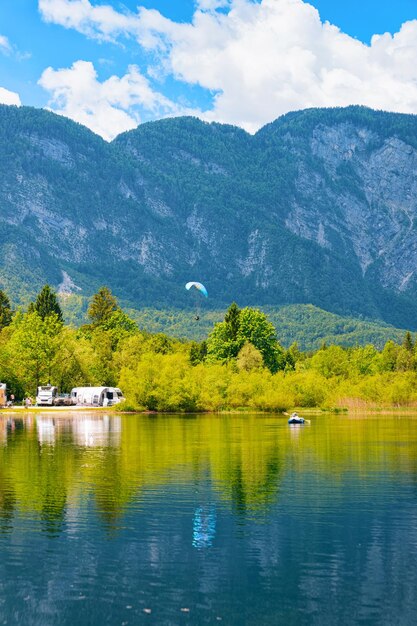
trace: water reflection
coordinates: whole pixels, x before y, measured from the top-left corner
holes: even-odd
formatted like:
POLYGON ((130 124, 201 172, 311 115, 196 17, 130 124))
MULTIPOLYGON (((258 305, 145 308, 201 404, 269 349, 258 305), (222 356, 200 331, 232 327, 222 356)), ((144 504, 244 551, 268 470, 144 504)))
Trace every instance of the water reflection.
POLYGON ((0 414, 0 618, 34 624, 142 623, 144 616, 161 625, 226 623, 235 626, 254 624, 344 624, 359 623, 368 624, 417 623, 417 418, 376 418, 354 419, 334 417, 318 419, 307 428, 289 428, 284 419, 254 416, 234 417, 116 416, 99 412, 73 415, 27 414, 23 417, 0 414), (82 611, 81 604, 88 603, 88 612, 82 611))
POLYGON ((46 417, 44 418, 38 418, 36 421, 38 437, 39 444, 52 445, 55 443, 55 420, 51 418, 46 417))
POLYGON ((192 543, 195 548, 199 549, 208 548, 212 546, 216 531, 216 510, 214 505, 210 506, 201 506, 197 508, 194 514, 193 527, 193 539, 192 543))
POLYGON ((283 420, 255 417, 185 419, 172 417, 126 417, 87 413, 74 416, 28 415, 16 417, 0 416, 0 470, 3 478, 0 491, 6 483, 13 492, 13 499, 9 494, 6 507, 10 515, 10 501, 16 502, 24 511, 42 512, 43 518, 63 516, 68 492, 77 499, 87 492, 93 497, 103 518, 114 522, 123 515, 130 501, 139 499, 149 490, 178 481, 183 484, 192 483, 199 488, 211 490, 240 517, 250 514, 263 514, 279 499, 282 482, 294 475, 309 477, 313 465, 315 475, 326 474, 334 481, 342 480, 344 472, 353 472, 363 479, 370 474, 389 471, 410 474, 417 485, 417 438, 414 420, 401 421, 401 432, 385 419, 339 420, 336 437, 327 427, 287 427, 283 420))
MULTIPOLYGON (((81 415, 76 417, 59 418, 48 416, 36 417, 36 425, 38 436, 38 440, 41 445, 54 445, 56 437, 65 433, 70 433, 72 437, 72 441, 77 445, 87 447, 96 447, 119 446, 121 439, 121 418, 118 416, 111 416, 106 415, 94 416, 88 414, 85 416, 81 415)), ((9 420, 14 424, 17 420, 9 420)))
POLYGON ((72 422, 72 432, 74 437, 74 441, 80 446, 97 447, 119 446, 121 441, 121 434, 122 426, 120 417, 116 416, 110 419, 110 417, 106 415, 99 419, 86 418, 72 422))

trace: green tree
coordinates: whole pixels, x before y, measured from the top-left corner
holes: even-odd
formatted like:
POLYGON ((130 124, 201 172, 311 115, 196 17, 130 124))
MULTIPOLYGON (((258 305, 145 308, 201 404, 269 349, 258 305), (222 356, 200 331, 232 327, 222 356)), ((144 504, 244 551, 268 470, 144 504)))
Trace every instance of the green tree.
POLYGON ((240 315, 241 311, 234 301, 230 306, 228 310, 225 315, 224 321, 227 327, 227 331, 229 336, 231 340, 237 340, 240 326, 240 315))
POLYGON ((261 369, 263 366, 263 358, 261 353, 254 345, 249 342, 246 342, 241 349, 238 355, 237 360, 237 365, 240 370, 244 370, 248 372, 261 369))
POLYGON ((220 361, 225 362, 236 358, 245 343, 249 342, 260 351, 265 365, 273 372, 283 368, 285 364, 284 350, 277 341, 275 328, 264 313, 256 309, 247 307, 241 310, 233 303, 226 314, 224 321, 216 324, 207 341, 207 352, 209 361, 220 361))
POLYGON ((400 372, 401 371, 409 371, 413 369, 415 363, 413 351, 409 349, 403 345, 399 347, 397 354, 396 364, 395 369, 400 372))
POLYGON ((235 303, 232 303, 225 315, 224 321, 216 324, 207 341, 207 353, 209 361, 220 361, 225 362, 230 360, 236 358, 245 341, 239 336, 240 322, 240 317, 241 311, 235 303))
POLYGON ((397 358, 399 349, 399 346, 391 340, 388 340, 385 345, 381 353, 380 363, 380 367, 381 371, 396 371, 397 358))
POLYGON ((190 346, 189 357, 190 363, 193 365, 204 362, 207 354, 207 343, 208 342, 204 341, 200 343, 192 341, 190 346))
POLYGON ((346 350, 339 346, 330 346, 325 349, 321 349, 311 358, 311 367, 316 370, 326 378, 330 378, 333 376, 347 377, 349 372, 349 359, 346 350))
POLYGON ((95 347, 92 342, 72 328, 67 327, 63 327, 58 339, 58 346, 52 363, 50 381, 59 387, 61 392, 69 392, 73 387, 86 385, 86 382, 93 385, 102 381, 94 376, 97 360, 95 347))
POLYGON ((88 308, 87 314, 93 326, 99 326, 104 324, 116 311, 120 310, 116 297, 113 295, 108 287, 102 286, 97 293, 93 295, 91 302, 88 308))
POLYGON ((114 360, 114 349, 112 343, 112 338, 110 333, 104 330, 102 326, 97 326, 93 331, 91 337, 91 343, 93 347, 95 357, 90 369, 90 376, 99 385, 109 385, 114 386, 116 383, 116 372, 114 360))
POLYGON ((17 313, 11 325, 12 334, 7 345, 7 352, 11 368, 20 381, 26 393, 35 395, 39 384, 50 382, 53 368, 53 364, 59 345, 59 336, 62 331, 62 325, 56 314, 52 313, 44 319, 35 311, 24 315, 17 313))
POLYGON ((147 350, 159 354, 171 354, 177 351, 178 343, 175 339, 171 338, 166 335, 162 333, 158 333, 150 336, 147 341, 147 350))
POLYGON ((285 353, 284 357, 285 361, 285 371, 294 371, 296 366, 297 361, 299 361, 301 357, 301 353, 298 347, 297 341, 296 343, 295 341, 285 353))
POLYGON ((0 289, 0 330, 7 326, 11 323, 12 317, 12 312, 9 299, 5 293, 0 289))
POLYGON ((53 314, 57 316, 58 321, 63 322, 63 316, 61 308, 58 301, 56 294, 47 283, 38 295, 34 303, 29 312, 36 311, 43 321, 49 316, 53 314))
POLYGON ((351 371, 361 376, 371 375, 377 372, 380 364, 380 355, 373 345, 365 345, 367 346, 358 347, 352 350, 350 356, 351 371))
POLYGON ((130 318, 125 312, 118 308, 108 317, 101 324, 102 328, 107 331, 110 336, 113 350, 115 350, 120 342, 127 337, 132 335, 138 332, 138 327, 135 321, 130 318))
POLYGON ((414 345, 411 333, 408 330, 405 334, 402 346, 409 352, 413 352, 414 346, 414 345))
POLYGON ((285 367, 285 354, 283 349, 277 339, 275 328, 264 313, 257 309, 247 307, 241 310, 239 318, 240 324, 238 334, 238 338, 242 344, 248 341, 254 345, 261 353, 265 364, 271 372, 275 372, 285 367))

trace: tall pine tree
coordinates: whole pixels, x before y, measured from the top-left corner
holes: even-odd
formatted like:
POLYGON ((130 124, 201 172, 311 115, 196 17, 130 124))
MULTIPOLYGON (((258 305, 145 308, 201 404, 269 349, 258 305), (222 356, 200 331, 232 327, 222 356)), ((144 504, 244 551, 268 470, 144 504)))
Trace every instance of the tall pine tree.
POLYGON ((92 298, 87 314, 93 326, 99 326, 106 322, 111 317, 114 312, 119 310, 119 307, 116 296, 115 298, 108 287, 103 286, 99 290, 92 298))
POLYGON ((226 325, 227 329, 227 333, 231 341, 235 341, 238 335, 240 324, 240 309, 234 301, 230 306, 225 315, 224 321, 226 325))
POLYGON ((38 295, 36 300, 34 304, 29 307, 29 312, 33 311, 33 310, 37 312, 43 321, 44 319, 55 312, 59 321, 63 323, 63 316, 61 308, 58 301, 56 293, 54 292, 48 284, 46 284, 38 295))
POLYGON ((407 331, 404 337, 403 344, 403 346, 407 351, 412 352, 414 347, 414 345, 411 333, 408 331, 407 331))
POLYGON ((11 323, 12 316, 12 312, 9 299, 5 293, 0 289, 0 330, 7 326, 11 323))

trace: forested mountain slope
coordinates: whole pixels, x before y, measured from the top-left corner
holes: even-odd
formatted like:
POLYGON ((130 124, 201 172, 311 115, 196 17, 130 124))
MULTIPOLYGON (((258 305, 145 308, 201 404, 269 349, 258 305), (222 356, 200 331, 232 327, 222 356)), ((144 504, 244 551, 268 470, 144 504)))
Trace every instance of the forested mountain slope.
MULTIPOLYGON (((295 341, 301 350, 317 350, 324 344, 340 345, 345 347, 372 344, 381 350, 389 339, 401 344, 405 336, 404 331, 384 324, 344 317, 324 311, 312 305, 288 305, 280 307, 266 307, 262 309, 276 328, 278 338, 284 347, 290 347, 295 341)), ((137 321, 139 327, 154 333, 163 332, 175 337, 200 340, 205 340, 216 322, 224 321, 225 310, 214 310, 207 312, 196 324, 190 311, 168 309, 158 310, 151 308, 145 308, 139 311, 130 310, 129 314, 137 321)))
POLYGON ((193 118, 178 118, 149 123, 122 135, 109 144, 80 125, 43 110, 0 106, 0 286, 17 302, 26 302, 46 281, 66 292, 89 296, 102 284, 108 284, 116 295, 136 308, 144 306, 190 306, 190 294, 183 289, 186 280, 200 280, 209 288, 210 300, 206 305, 215 309, 235 299, 239 304, 274 305, 309 303, 339 314, 379 319, 402 327, 417 328, 417 242, 415 224, 417 213, 417 117, 377 112, 361 107, 304 111, 285 115, 252 136, 238 128, 202 122, 193 118))

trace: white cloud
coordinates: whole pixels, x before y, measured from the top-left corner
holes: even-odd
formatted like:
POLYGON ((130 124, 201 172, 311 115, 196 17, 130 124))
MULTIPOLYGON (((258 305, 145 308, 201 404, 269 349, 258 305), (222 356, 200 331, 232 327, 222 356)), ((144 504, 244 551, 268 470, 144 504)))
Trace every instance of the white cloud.
POLYGON ((9 41, 7 37, 3 35, 0 35, 0 50, 4 53, 8 54, 11 50, 11 46, 9 41))
POLYGON ((12 105, 20 106, 21 105, 21 101, 19 95, 16 93, 8 90, 2 87, 0 87, 0 102, 1 104, 12 105))
POLYGON ((116 35, 120 32, 127 32, 131 27, 128 18, 122 14, 117 12, 111 6, 92 6, 88 0, 39 0, 39 9, 45 21, 60 24, 67 28, 74 28, 83 33, 91 36, 95 35, 105 38, 116 35))
POLYGON ((45 70, 38 83, 52 95, 49 104, 54 112, 64 115, 86 126, 109 141, 119 133, 135 128, 140 121, 140 111, 151 112, 156 116, 162 116, 176 113, 176 107, 164 96, 152 90, 148 80, 142 75, 137 67, 133 65, 128 68, 128 72, 123 77, 113 76, 102 82, 98 80, 96 71, 92 63, 80 60, 73 64, 71 68, 55 70, 50 67, 45 70))
POLYGON ((24 61, 31 58, 31 53, 25 52, 21 52, 15 47, 17 46, 12 45, 7 37, 3 35, 0 35, 0 52, 8 56, 12 55, 19 61, 24 61))
POLYGON ((109 6, 95 5, 89 0, 39 0, 39 7, 44 19, 78 30, 89 36, 115 40, 121 36, 134 37, 140 46, 154 50, 159 56, 159 67, 178 80, 211 90, 215 93, 212 108, 200 115, 206 119, 234 123, 253 131, 265 123, 288 111, 307 107, 338 106, 361 104, 393 111, 417 113, 417 20, 406 22, 397 34, 375 35, 369 46, 343 33, 335 26, 322 22, 316 9, 302 0, 229 0, 198 0, 192 23, 180 24, 166 18, 157 11, 139 7, 137 13, 121 13, 109 6), (215 10, 219 7, 230 6, 229 12, 215 10))
POLYGON ((219 8, 221 8, 228 7, 230 4, 230 0, 196 0, 196 4, 199 9, 209 11, 213 11, 219 8))

